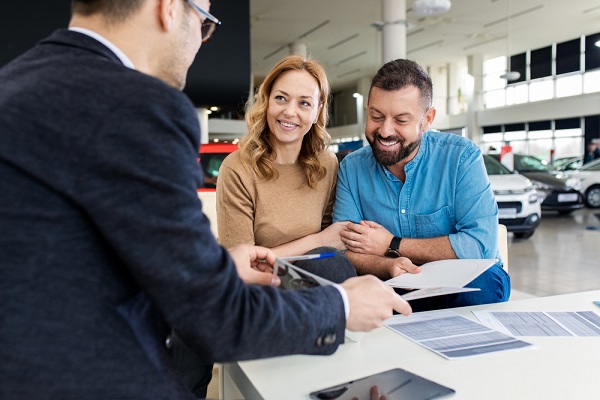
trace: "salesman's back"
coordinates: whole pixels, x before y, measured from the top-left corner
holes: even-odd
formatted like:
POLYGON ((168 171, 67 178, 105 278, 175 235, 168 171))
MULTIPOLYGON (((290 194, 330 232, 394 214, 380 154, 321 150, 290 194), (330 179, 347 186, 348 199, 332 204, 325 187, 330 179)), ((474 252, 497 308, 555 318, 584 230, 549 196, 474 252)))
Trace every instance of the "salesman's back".
POLYGON ((168 336, 171 327, 208 362, 260 357, 298 352, 329 354, 343 341, 344 311, 338 292, 330 287, 312 295, 333 307, 326 309, 303 296, 267 287, 261 288, 243 285, 227 252, 216 243, 194 191, 201 176, 195 159, 200 136, 193 106, 180 92, 156 79, 125 67, 107 48, 82 33, 60 30, 19 59, 0 70, 0 215, 2 226, 0 237, 0 358, 0 398, 127 398, 176 399, 190 396, 172 373, 168 336), (328 332, 338 333, 337 341, 316 347, 314 339, 328 332), (307 307, 315 309, 310 321, 303 317, 307 307))

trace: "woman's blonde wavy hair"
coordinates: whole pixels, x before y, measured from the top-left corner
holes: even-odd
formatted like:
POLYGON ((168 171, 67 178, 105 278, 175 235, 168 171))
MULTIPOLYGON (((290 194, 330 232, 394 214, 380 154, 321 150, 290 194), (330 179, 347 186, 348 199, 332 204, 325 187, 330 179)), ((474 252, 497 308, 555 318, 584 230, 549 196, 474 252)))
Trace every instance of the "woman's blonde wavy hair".
POLYGON ((285 72, 292 70, 302 70, 307 72, 316 79, 319 87, 319 97, 320 109, 316 123, 312 126, 303 139, 298 161, 305 171, 308 186, 313 189, 316 183, 326 176, 327 170, 319 161, 319 156, 326 150, 330 143, 330 136, 325 129, 328 121, 328 103, 330 95, 330 88, 324 69, 317 61, 296 55, 292 55, 284 58, 270 71, 259 88, 252 103, 248 100, 245 118, 248 129, 248 133, 240 140, 239 145, 241 160, 245 167, 251 169, 260 177, 265 180, 276 179, 278 175, 274 167, 275 150, 270 141, 270 133, 267 122, 267 111, 271 92, 274 82, 285 72))

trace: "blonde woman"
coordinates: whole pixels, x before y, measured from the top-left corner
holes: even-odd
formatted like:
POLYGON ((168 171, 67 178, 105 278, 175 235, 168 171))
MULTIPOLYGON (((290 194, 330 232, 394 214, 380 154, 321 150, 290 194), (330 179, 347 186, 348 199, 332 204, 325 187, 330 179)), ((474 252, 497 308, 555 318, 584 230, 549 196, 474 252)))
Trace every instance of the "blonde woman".
MULTIPOLYGON (((345 249, 339 234, 345 223, 331 224, 338 167, 337 158, 328 148, 330 137, 325 128, 328 118, 329 85, 324 69, 318 62, 298 56, 288 56, 281 60, 267 75, 246 113, 248 132, 239 144, 239 150, 229 155, 221 165, 217 190, 217 203, 218 237, 223 246, 230 248, 242 243, 248 243, 271 248, 279 257, 345 249)), ((337 251, 334 258, 297 262, 299 266, 338 283, 357 274, 343 253, 337 251)))

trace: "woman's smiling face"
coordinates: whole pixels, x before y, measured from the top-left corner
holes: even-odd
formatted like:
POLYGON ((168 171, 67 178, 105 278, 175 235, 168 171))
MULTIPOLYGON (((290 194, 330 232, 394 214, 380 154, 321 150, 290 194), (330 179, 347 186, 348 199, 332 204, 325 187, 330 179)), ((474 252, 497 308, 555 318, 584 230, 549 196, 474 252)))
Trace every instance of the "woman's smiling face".
POLYGON ((267 122, 271 135, 271 141, 274 147, 291 144, 301 146, 302 140, 317 119, 321 105, 319 101, 320 94, 317 80, 304 70, 290 70, 281 74, 273 84, 269 98, 267 113, 267 122))

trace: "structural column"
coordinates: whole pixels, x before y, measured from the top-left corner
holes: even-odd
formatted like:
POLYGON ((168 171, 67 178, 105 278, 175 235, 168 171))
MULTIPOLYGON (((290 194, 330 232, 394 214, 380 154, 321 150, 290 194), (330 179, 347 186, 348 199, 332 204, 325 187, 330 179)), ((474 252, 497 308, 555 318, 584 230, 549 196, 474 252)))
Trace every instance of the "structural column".
POLYGON ((289 54, 292 55, 299 55, 306 58, 307 56, 307 45, 304 43, 293 43, 289 45, 289 54))
POLYGON ((468 56, 468 73, 472 80, 469 82, 468 89, 469 93, 468 94, 467 124, 468 137, 479 145, 481 137, 481 130, 477 120, 477 116, 478 112, 483 110, 483 56, 479 54, 468 56))
POLYGON ((386 63, 389 61, 401 58, 406 58, 406 0, 382 0, 382 9, 383 13, 382 18, 384 25, 382 31, 382 64, 386 63))
POLYGON ((209 132, 208 113, 208 109, 204 108, 197 108, 197 113, 199 121, 201 133, 201 143, 208 143, 209 141, 209 132))

